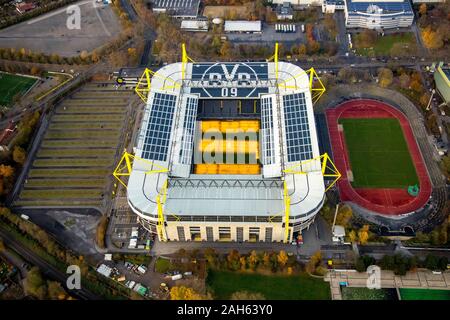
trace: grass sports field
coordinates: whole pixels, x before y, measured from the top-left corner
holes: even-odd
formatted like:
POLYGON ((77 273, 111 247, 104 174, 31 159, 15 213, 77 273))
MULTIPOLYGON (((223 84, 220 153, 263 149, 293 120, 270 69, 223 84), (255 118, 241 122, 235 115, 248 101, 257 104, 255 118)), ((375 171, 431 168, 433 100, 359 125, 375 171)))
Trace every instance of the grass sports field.
POLYGON ((350 161, 350 166, 352 170, 354 180, 351 185, 356 188, 405 188, 410 185, 418 184, 418 179, 412 159, 400 125, 397 119, 389 118, 377 118, 365 119, 345 118, 338 121, 343 125, 345 141, 349 155, 350 161))
POLYGON ((4 73, 0 73, 0 105, 6 106, 10 105, 14 97, 18 94, 23 94, 29 90, 37 80, 33 78, 26 77, 4 73))
POLYGON ((294 275, 291 276, 251 274, 235 272, 224 271, 208 270, 207 284, 214 292, 215 299, 229 299, 232 294, 237 291, 246 291, 256 293, 261 293, 266 299, 283 300, 330 300, 331 296, 329 284, 321 279, 314 278, 306 274, 294 275))
POLYGON ((403 300, 450 300, 450 290, 445 290, 423 289, 417 289, 403 288, 399 288, 402 301, 403 300))

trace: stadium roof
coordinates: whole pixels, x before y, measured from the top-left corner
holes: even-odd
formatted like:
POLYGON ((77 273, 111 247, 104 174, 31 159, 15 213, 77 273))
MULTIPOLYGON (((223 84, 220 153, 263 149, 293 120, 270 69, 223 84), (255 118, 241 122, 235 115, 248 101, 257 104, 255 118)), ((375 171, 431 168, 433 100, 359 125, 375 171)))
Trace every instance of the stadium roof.
POLYGON ((174 63, 161 68, 153 77, 140 131, 134 151, 136 158, 128 184, 128 200, 132 209, 138 214, 155 218, 157 214, 157 196, 163 194, 167 182, 167 200, 164 207, 165 212, 178 215, 268 216, 282 213, 284 208, 283 195, 285 183, 291 200, 291 216, 306 218, 316 212, 323 202, 325 189, 320 160, 316 159, 320 154, 318 144, 308 76, 299 66, 279 61, 277 80, 275 62, 221 62, 215 63, 186 63, 184 81, 182 77, 182 63, 174 63), (198 130, 196 121, 199 99, 258 99, 261 104, 260 153, 262 170, 260 175, 201 175, 192 173, 195 132, 198 130), (289 169, 307 174, 285 173, 289 169))
POLYGON ((226 20, 224 24, 224 31, 227 32, 261 32, 262 28, 262 26, 261 21, 255 21, 237 20, 233 21, 229 20, 226 20))

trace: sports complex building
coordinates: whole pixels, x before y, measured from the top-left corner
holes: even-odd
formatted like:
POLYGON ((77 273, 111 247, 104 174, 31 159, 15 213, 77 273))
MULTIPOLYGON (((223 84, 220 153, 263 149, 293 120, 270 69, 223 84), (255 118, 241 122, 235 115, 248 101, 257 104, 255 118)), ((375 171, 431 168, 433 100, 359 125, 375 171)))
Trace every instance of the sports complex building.
POLYGON ((127 188, 128 203, 144 227, 164 241, 278 241, 291 242, 301 230, 310 226, 325 200, 325 192, 340 176, 327 154, 320 154, 313 110, 313 104, 325 90, 313 69, 305 71, 293 64, 278 61, 278 46, 270 62, 238 62, 196 63, 187 56, 183 46, 183 62, 167 65, 154 73, 147 68, 135 90, 146 103, 142 125, 132 154, 125 153, 114 174, 127 188), (124 176, 128 176, 128 182, 123 181, 124 176))

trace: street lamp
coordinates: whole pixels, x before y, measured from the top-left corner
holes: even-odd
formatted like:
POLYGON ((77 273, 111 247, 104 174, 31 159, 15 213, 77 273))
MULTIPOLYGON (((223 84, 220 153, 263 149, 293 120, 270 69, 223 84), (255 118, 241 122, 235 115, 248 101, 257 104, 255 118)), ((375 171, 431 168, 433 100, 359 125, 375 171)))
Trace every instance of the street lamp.
POLYGON ((429 100, 428 104, 426 108, 426 111, 429 111, 431 104, 431 102, 435 93, 435 89, 432 89, 432 94, 429 100))

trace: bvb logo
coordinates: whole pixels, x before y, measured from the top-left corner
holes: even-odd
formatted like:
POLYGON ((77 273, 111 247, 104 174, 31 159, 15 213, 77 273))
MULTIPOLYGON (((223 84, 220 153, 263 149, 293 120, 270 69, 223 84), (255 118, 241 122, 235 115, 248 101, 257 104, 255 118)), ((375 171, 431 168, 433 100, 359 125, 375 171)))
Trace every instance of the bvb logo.
POLYGON ((372 265, 367 268, 367 272, 369 276, 366 283, 367 288, 372 289, 380 289, 381 287, 381 270, 378 266, 374 265, 372 265))

